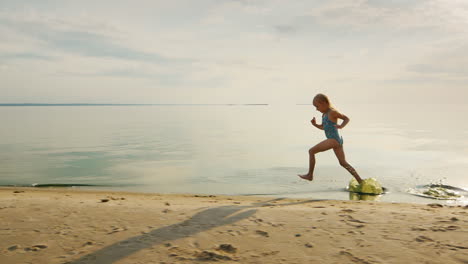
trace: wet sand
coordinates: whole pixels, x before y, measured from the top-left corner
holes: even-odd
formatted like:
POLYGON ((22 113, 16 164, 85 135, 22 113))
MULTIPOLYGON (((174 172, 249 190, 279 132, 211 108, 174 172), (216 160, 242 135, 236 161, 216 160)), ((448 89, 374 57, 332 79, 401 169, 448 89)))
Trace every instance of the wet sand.
POLYGON ((445 206, 438 204, 400 204, 364 201, 346 201, 268 198, 260 197, 148 194, 105 191, 88 191, 68 189, 0 188, 0 263, 32 263, 36 264, 73 263, 158 263, 363 263, 468 263, 468 208, 461 206, 445 206))

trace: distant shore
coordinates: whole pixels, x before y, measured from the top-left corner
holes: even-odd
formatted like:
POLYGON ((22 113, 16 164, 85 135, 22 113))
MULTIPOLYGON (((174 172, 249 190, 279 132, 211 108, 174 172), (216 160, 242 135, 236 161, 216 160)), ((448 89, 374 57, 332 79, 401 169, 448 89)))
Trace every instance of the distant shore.
POLYGON ((247 263, 468 263, 468 206, 446 206, 439 204, 404 204, 357 201, 316 200, 234 196, 194 195, 183 194, 177 195, 62 189, 44 189, 8 187, 0 187, 0 194, 0 263, 101 263, 247 263))
POLYGON ((172 103, 150 104, 129 104, 99 103, 43 103, 0 103, 0 106, 267 106, 270 104, 260 103, 254 103, 236 104, 238 103, 218 104, 214 103, 208 104, 194 104, 186 103, 188 104, 180 103, 176 103, 170 104, 172 103))

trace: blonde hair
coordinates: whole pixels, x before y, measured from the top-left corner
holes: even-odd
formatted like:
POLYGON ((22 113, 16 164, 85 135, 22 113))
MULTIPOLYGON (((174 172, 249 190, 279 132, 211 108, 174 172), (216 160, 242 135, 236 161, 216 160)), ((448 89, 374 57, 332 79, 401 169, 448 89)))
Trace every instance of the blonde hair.
POLYGON ((330 105, 331 105, 329 98, 325 95, 321 93, 317 94, 314 98, 313 101, 317 101, 324 102, 330 105))
POLYGON ((320 93, 318 94, 314 97, 313 101, 318 101, 323 102, 329 105, 329 106, 332 110, 336 110, 336 109, 332 103, 331 102, 328 96, 327 96, 324 94, 320 93))

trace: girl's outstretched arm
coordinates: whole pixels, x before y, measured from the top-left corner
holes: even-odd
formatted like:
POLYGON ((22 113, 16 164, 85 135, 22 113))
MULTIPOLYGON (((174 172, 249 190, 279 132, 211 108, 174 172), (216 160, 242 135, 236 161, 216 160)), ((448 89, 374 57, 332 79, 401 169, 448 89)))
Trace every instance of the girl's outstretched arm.
POLYGON ((322 125, 318 125, 316 122, 315 116, 311 121, 312 125, 319 129, 323 130, 323 125, 321 124, 322 125))

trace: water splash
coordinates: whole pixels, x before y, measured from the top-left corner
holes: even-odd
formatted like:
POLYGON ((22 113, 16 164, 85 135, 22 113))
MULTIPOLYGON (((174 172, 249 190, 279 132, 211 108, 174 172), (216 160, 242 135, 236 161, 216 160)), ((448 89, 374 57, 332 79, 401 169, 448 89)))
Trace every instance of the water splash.
POLYGON ((352 178, 348 186, 348 189, 350 192, 363 194, 378 195, 385 193, 380 183, 374 178, 363 179, 361 183, 358 183, 356 179, 352 178))
POLYGON ((466 197, 464 196, 468 194, 468 190, 448 185, 443 184, 439 180, 438 182, 427 185, 422 186, 418 186, 414 188, 409 188, 407 191, 408 193, 422 197, 440 200, 460 200, 466 197))

